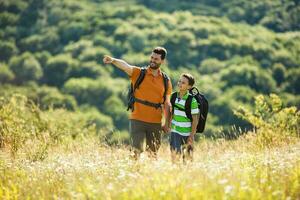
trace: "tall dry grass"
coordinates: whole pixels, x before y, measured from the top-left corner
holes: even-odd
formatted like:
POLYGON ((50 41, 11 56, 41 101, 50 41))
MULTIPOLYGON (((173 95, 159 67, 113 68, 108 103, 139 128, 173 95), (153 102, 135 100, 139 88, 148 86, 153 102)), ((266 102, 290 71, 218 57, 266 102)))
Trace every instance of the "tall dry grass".
MULTIPOLYGON (((93 131, 81 124, 77 124, 62 115, 63 110, 54 110, 43 113, 22 97, 14 97, 18 99, 2 101, 0 109, 2 146, 0 152, 0 199, 157 199, 275 199, 300 199, 300 138, 292 132, 283 137, 277 132, 272 136, 277 138, 266 141, 262 132, 264 126, 257 127, 253 133, 246 134, 237 140, 229 141, 221 139, 213 141, 202 138, 195 146, 194 162, 185 164, 172 164, 168 144, 164 143, 161 148, 157 160, 150 159, 145 152, 138 161, 131 160, 129 156, 130 152, 128 147, 124 145, 116 147, 105 145, 93 131), (43 157, 38 159, 33 159, 32 155, 39 155, 35 149, 44 144, 48 144, 43 157), (17 148, 13 148, 12 142, 16 142, 17 148), (12 130, 16 130, 15 136, 12 130)), ((297 118, 298 114, 294 112, 292 119, 297 118)), ((272 116, 264 119, 266 124, 272 116)))

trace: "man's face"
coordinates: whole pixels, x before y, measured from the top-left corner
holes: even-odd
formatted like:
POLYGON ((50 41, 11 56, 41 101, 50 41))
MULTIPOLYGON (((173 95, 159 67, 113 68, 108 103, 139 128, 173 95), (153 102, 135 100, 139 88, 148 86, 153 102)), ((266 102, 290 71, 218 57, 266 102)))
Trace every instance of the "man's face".
POLYGON ((181 76, 177 84, 178 87, 180 91, 185 91, 190 89, 191 87, 189 84, 188 79, 186 77, 182 76, 181 76))
POLYGON ((162 58, 161 60, 161 56, 162 55, 158 54, 152 52, 150 59, 150 68, 156 70, 154 69, 158 69, 163 62, 162 58))

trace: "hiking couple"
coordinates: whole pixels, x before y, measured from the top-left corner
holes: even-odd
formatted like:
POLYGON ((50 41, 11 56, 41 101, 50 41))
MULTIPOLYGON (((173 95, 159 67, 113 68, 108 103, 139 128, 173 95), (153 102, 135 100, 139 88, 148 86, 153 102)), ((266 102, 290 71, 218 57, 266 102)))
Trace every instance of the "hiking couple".
POLYGON ((160 67, 165 61, 167 54, 166 48, 160 47, 155 47, 152 51, 149 64, 146 68, 142 68, 135 66, 129 64, 123 60, 114 58, 109 56, 104 56, 103 61, 106 64, 112 64, 128 74, 131 81, 131 91, 132 95, 130 100, 129 107, 132 111, 130 117, 130 139, 134 152, 134 158, 138 159, 140 153, 144 151, 144 142, 146 139, 146 149, 155 159, 161 143, 161 134, 162 130, 168 134, 171 130, 170 142, 172 161, 176 162, 182 153, 183 147, 188 147, 190 158, 192 154, 192 148, 197 127, 199 110, 197 102, 195 98, 190 98, 189 89, 194 85, 194 79, 192 75, 188 74, 182 74, 178 82, 178 92, 172 95, 172 105, 171 100, 172 85, 170 80, 166 74, 161 71, 160 67), (185 103, 189 99, 190 103, 192 121, 184 111, 185 103), (162 123, 162 117, 163 113, 165 118, 163 125, 162 123))

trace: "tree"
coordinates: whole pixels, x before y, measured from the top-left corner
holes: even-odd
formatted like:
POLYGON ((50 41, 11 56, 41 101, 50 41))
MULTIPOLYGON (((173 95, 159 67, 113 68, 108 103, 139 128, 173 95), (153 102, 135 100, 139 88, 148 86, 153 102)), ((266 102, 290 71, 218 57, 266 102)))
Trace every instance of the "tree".
POLYGON ((22 84, 27 82, 30 81, 37 81, 43 76, 43 72, 39 62, 38 61, 31 53, 27 52, 26 52, 19 56, 15 56, 9 61, 9 65, 10 69, 14 72, 15 76, 14 82, 18 84, 22 84))
POLYGON ((25 38, 20 41, 20 49, 24 51, 28 50, 26 51, 36 52, 45 50, 54 53, 56 53, 59 49, 60 48, 59 37, 55 30, 51 29, 49 29, 43 33, 31 35, 30 36, 25 38))
POLYGON ((61 37, 61 42, 64 44, 66 44, 70 41, 78 41, 81 37, 82 36, 88 33, 90 28, 88 24, 89 23, 77 22, 72 22, 64 21, 66 22, 61 22, 59 26, 59 33, 61 37))
POLYGON ((300 82, 300 69, 298 68, 293 68, 287 72, 286 81, 284 82, 284 86, 283 86, 287 92, 294 94, 300 94, 300 86, 299 88, 300 82))
POLYGON ((63 90, 65 93, 73 95, 76 99, 79 104, 89 104, 95 106, 99 109, 104 109, 104 103, 107 98, 111 96, 113 92, 112 90, 112 86, 108 84, 104 81, 100 79, 96 80, 91 79, 87 78, 70 78, 64 85, 63 90))
POLYGON ((276 80, 277 86, 280 86, 283 82, 285 79, 286 74, 286 70, 284 66, 280 63, 275 63, 273 66, 272 73, 275 80, 276 80))
POLYGON ((8 67, 6 64, 0 63, 0 83, 2 84, 6 83, 10 83, 14 78, 14 74, 13 73, 8 67))
POLYGON ((275 90, 276 86, 276 83, 270 74, 264 70, 261 69, 257 66, 247 64, 244 64, 240 65, 233 65, 221 71, 221 80, 225 82, 227 88, 236 85, 243 85, 248 86, 254 89, 259 92, 265 93, 269 93, 275 90))
POLYGON ((64 94, 61 93, 58 89, 54 87, 43 86, 38 89, 37 94, 38 98, 38 102, 41 108, 45 109, 54 108, 65 108, 69 110, 75 110, 77 107, 77 103, 74 97, 70 95, 64 94))
POLYGON ((217 59, 213 58, 209 58, 204 60, 203 60, 200 65, 199 68, 200 73, 207 74, 212 74, 217 73, 222 69, 225 67, 225 63, 217 59))
POLYGON ((48 60, 46 65, 44 69, 44 74, 45 74, 44 78, 44 82, 49 85, 53 86, 62 87, 64 83, 69 77, 70 72, 74 69, 76 69, 79 63, 69 55, 65 55, 61 54, 60 55, 53 57, 48 60))
POLYGON ((104 113, 110 116, 114 121, 115 127, 121 130, 123 129, 127 130, 128 128, 128 112, 126 111, 126 107, 123 103, 122 100, 115 95, 113 95, 111 96, 105 100, 103 108, 104 108, 104 113))
POLYGON ((14 55, 17 54, 18 50, 14 43, 13 42, 1 41, 0 44, 0 60, 7 61, 14 55))

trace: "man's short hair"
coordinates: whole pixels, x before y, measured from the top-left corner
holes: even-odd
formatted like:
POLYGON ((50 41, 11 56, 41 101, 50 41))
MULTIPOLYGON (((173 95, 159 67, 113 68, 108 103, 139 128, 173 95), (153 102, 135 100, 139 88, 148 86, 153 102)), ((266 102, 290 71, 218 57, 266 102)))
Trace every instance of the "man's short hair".
POLYGON ((161 56, 161 59, 164 60, 166 58, 167 54, 167 50, 165 48, 161 47, 155 47, 152 52, 158 54, 162 55, 161 56))
POLYGON ((188 79, 188 82, 190 86, 193 86, 195 82, 194 78, 191 74, 187 73, 184 73, 180 75, 188 79))

